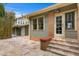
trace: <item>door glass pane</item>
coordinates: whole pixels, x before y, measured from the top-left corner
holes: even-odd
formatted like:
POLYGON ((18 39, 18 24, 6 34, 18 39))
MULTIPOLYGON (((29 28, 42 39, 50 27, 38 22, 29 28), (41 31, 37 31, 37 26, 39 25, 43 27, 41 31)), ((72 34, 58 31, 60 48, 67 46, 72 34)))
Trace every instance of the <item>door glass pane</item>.
POLYGON ((62 34, 62 16, 57 16, 56 19, 56 33, 58 34, 62 34))

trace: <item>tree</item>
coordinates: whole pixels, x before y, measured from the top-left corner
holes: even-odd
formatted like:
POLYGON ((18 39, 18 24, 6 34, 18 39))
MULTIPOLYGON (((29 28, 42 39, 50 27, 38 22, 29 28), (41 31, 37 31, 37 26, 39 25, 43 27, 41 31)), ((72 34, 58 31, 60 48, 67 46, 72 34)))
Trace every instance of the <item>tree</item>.
POLYGON ((2 38, 10 38, 12 35, 12 28, 15 18, 15 13, 11 12, 6 12, 5 15, 4 28, 3 35, 5 36, 2 38))
POLYGON ((0 4, 0 38, 4 37, 3 36, 3 32, 4 26, 3 28, 4 23, 5 13, 5 9, 3 4, 1 2, 0 4))
POLYGON ((13 12, 8 12, 10 11, 7 12, 5 11, 4 4, 0 4, 0 39, 2 39, 6 38, 4 39, 9 38, 12 36, 12 26, 15 19, 15 13, 13 12))

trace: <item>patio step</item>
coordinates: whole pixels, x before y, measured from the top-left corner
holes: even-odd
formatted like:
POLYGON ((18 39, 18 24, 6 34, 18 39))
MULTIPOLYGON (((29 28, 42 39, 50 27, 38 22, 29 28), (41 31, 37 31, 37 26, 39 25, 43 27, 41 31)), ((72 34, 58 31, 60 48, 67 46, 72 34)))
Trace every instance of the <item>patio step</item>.
POLYGON ((52 52, 50 53, 55 53, 62 56, 75 56, 73 55, 79 56, 79 43, 75 42, 65 41, 57 40, 53 40, 53 42, 52 40, 48 46, 47 51, 52 52))
POLYGON ((50 40, 50 44, 54 43, 64 45, 68 46, 79 47, 79 43, 75 42, 68 41, 56 40, 52 40, 51 42, 50 40))

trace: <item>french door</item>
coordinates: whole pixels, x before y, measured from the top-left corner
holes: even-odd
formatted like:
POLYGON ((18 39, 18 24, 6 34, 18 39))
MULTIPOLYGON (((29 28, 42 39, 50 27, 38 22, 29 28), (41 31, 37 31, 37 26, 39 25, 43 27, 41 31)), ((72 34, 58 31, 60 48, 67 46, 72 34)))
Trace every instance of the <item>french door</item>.
POLYGON ((65 31, 65 19, 63 14, 61 15, 56 15, 55 18, 55 28, 54 26, 55 30, 54 28, 55 32, 54 30, 55 34, 55 38, 63 38, 64 36, 64 31, 65 33, 64 29, 65 31))

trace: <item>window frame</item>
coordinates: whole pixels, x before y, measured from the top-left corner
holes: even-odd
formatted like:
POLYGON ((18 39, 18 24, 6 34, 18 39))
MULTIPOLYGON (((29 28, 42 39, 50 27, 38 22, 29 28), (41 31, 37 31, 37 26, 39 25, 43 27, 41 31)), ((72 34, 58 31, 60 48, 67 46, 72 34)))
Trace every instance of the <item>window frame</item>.
MULTIPOLYGON (((32 18, 32 30, 36 30, 33 28, 33 19, 36 19, 37 20, 36 16, 35 18, 32 18)), ((38 28, 36 29, 37 30, 38 28)), ((38 27, 38 26, 37 26, 38 27)))
MULTIPOLYGON (((76 28, 77 24, 77 17, 78 13, 77 15, 77 9, 71 9, 73 10, 64 11, 63 14, 71 12, 73 12, 74 10, 75 14, 75 27, 73 31, 77 31, 77 26, 76 28)), ((72 30, 67 30, 65 26, 65 30, 70 31, 72 30)))
POLYGON ((45 16, 43 15, 41 16, 35 17, 31 19, 32 21, 32 30, 34 30, 33 27, 33 19, 36 19, 37 21, 37 29, 35 30, 45 30, 45 16), (39 29, 38 18, 41 18, 39 17, 43 17, 43 29, 39 29))
MULTIPOLYGON (((65 29, 68 30, 75 30, 75 24, 75 19, 76 21, 75 17, 76 19, 75 14, 76 14, 75 11, 69 11, 71 12, 66 12, 65 15, 65 29), (68 21, 66 17, 67 15, 66 14, 68 13, 74 13, 74 20, 73 19, 69 20, 68 21), (70 23, 74 24, 74 25, 70 25, 73 26, 74 26, 74 27, 73 27, 69 29, 67 27, 69 26, 67 24, 70 20, 71 22, 70 23), (73 22, 74 22, 74 23, 73 23, 73 22)), ((73 16, 73 15, 72 14, 72 16, 73 16)))

